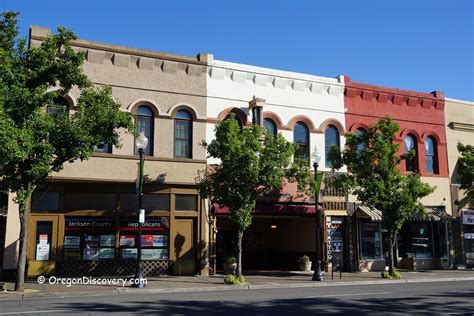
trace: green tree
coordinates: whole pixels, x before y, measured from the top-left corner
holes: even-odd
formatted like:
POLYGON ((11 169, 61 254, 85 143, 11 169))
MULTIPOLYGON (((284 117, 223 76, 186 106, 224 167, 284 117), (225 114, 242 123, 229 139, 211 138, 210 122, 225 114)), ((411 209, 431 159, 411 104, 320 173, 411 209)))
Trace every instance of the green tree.
POLYGON ((237 241, 237 278, 242 279, 242 238, 245 231, 252 223, 252 211, 255 209, 257 198, 263 194, 281 188, 285 181, 297 181, 300 194, 314 188, 316 183, 311 175, 307 161, 298 160, 291 162, 295 149, 294 145, 285 140, 280 133, 275 137, 267 134, 265 130, 257 126, 246 127, 241 129, 234 119, 228 119, 216 124, 215 139, 208 144, 203 144, 207 151, 208 157, 220 159, 220 164, 213 166, 211 171, 206 171, 200 174, 197 179, 198 187, 203 197, 209 198, 212 202, 229 208, 231 218, 238 228, 237 241))
POLYGON ((95 88, 81 70, 85 54, 75 52, 69 43, 76 38, 72 32, 62 27, 58 28, 58 33, 50 36, 37 48, 27 48, 25 39, 18 39, 17 12, 3 12, 0 16, 0 175, 11 191, 15 193, 20 212, 20 249, 15 290, 23 292, 28 237, 29 201, 32 193, 37 187, 45 182, 52 173, 60 171, 65 163, 88 159, 93 151, 93 146, 105 143, 119 147, 118 127, 132 130, 132 123, 130 115, 120 111, 120 104, 112 98, 110 88, 95 88), (77 111, 71 114, 69 112, 47 111, 47 107, 53 105, 58 97, 65 95, 74 86, 81 92, 77 102, 77 111))
POLYGON ((466 196, 465 200, 470 207, 474 204, 474 167, 474 146, 470 145, 463 145, 462 143, 458 143, 457 146, 458 151, 461 155, 457 163, 457 168, 460 186, 461 188, 466 190, 466 196))
POLYGON ((399 145, 393 143, 394 136, 399 129, 398 124, 388 117, 379 120, 376 124, 369 126, 367 132, 358 135, 346 134, 346 147, 342 155, 337 148, 331 148, 330 155, 333 162, 333 168, 339 169, 345 164, 348 169, 348 173, 340 175, 336 180, 337 186, 355 195, 359 201, 382 211, 382 224, 388 232, 389 244, 389 258, 390 275, 395 276, 393 251, 397 237, 399 231, 409 215, 416 214, 425 215, 424 208, 419 199, 428 195, 435 189, 422 182, 418 173, 410 174, 404 176, 400 174, 398 166, 401 161, 413 157, 414 152, 398 157, 399 145))

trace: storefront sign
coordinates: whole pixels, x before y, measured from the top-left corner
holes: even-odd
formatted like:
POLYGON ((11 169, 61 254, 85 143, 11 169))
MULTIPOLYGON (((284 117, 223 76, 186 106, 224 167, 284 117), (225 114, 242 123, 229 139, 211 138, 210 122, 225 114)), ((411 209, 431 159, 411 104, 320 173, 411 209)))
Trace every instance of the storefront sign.
POLYGON ((115 223, 114 219, 109 217, 100 217, 65 217, 65 230, 112 230, 114 229, 115 223))
POLYGON ((100 246, 103 247, 114 247, 115 245, 115 235, 100 235, 100 246))
POLYGON ((124 235, 120 236, 120 246, 135 246, 135 236, 129 235, 124 235))
POLYGON ((122 259, 136 259, 137 257, 137 249, 135 248, 123 248, 122 251, 122 259))
POLYGON ((463 210, 462 217, 462 221, 464 225, 474 225, 474 211, 468 210, 463 210))
MULTIPOLYGON (((169 229, 169 217, 147 217, 142 225, 144 230, 159 230, 161 231, 169 229)), ((120 230, 138 230, 138 218, 136 217, 134 218, 130 218, 120 221, 120 230)))
POLYGON ((64 247, 67 248, 79 248, 80 246, 80 236, 65 236, 64 243, 64 247))

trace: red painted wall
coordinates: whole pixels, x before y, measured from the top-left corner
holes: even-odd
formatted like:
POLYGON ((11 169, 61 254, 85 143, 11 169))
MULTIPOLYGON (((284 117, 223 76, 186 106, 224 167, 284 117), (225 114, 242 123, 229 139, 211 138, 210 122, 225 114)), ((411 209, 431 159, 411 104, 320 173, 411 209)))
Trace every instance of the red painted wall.
MULTIPOLYGON (((358 127, 366 127, 374 123, 379 119, 389 115, 400 125, 400 129, 395 140, 400 146, 400 155, 403 154, 404 148, 403 138, 409 133, 413 134, 417 139, 418 163, 419 171, 422 176, 437 177, 448 177, 448 170, 446 140, 444 121, 444 109, 445 103, 443 93, 438 91, 430 93, 424 93, 390 88, 354 82, 349 77, 345 77, 345 106, 347 110, 345 118, 347 132, 355 132, 358 127), (438 162, 439 174, 427 174, 426 169, 424 141, 428 136, 432 136, 437 140, 438 162)), ((400 171, 405 174, 405 161, 400 164, 400 171)))

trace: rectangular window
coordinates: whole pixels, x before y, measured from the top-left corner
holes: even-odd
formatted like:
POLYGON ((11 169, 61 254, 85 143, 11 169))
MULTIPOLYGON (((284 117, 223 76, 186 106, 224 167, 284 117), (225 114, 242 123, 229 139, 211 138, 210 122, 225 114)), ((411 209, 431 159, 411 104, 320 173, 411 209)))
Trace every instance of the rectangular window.
POLYGON ((189 158, 191 157, 190 152, 190 121, 184 121, 176 120, 175 125, 175 157, 184 157, 189 158))
MULTIPOLYGON (((170 211, 170 194, 143 194, 143 208, 147 211, 170 211)), ((135 194, 120 194, 120 208, 125 211, 134 211, 138 210, 138 196, 135 194)))
POLYGON ((382 258, 382 239, 380 227, 380 223, 364 222, 360 222, 361 233, 360 237, 361 241, 361 254, 363 259, 378 259, 382 258))
POLYGON ((418 222, 414 223, 410 223, 411 237, 411 251, 415 258, 432 258, 433 255, 432 240, 431 223, 425 222, 418 222))
POLYGON ((46 192, 36 191, 33 193, 32 200, 32 209, 37 210, 58 210, 59 208, 59 193, 57 192, 46 192))
POLYGON ((112 146, 110 144, 106 143, 102 143, 102 144, 94 146, 93 150, 94 152, 105 153, 112 153, 112 146))
POLYGON ((51 252, 52 230, 53 222, 49 221, 38 221, 36 228, 36 247, 35 260, 40 261, 47 261, 51 260, 51 252))
POLYGON ((192 195, 176 194, 175 197, 175 210, 178 211, 197 211, 197 197, 196 195, 192 195))

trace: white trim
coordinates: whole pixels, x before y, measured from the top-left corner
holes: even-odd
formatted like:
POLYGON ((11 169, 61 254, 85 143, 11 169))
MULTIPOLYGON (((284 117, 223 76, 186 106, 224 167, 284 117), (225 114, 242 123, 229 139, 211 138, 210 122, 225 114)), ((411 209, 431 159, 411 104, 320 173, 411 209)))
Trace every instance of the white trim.
POLYGON ((468 104, 469 105, 473 105, 474 107, 474 102, 472 101, 470 101, 458 99, 445 97, 445 101, 455 102, 460 103, 468 104))

